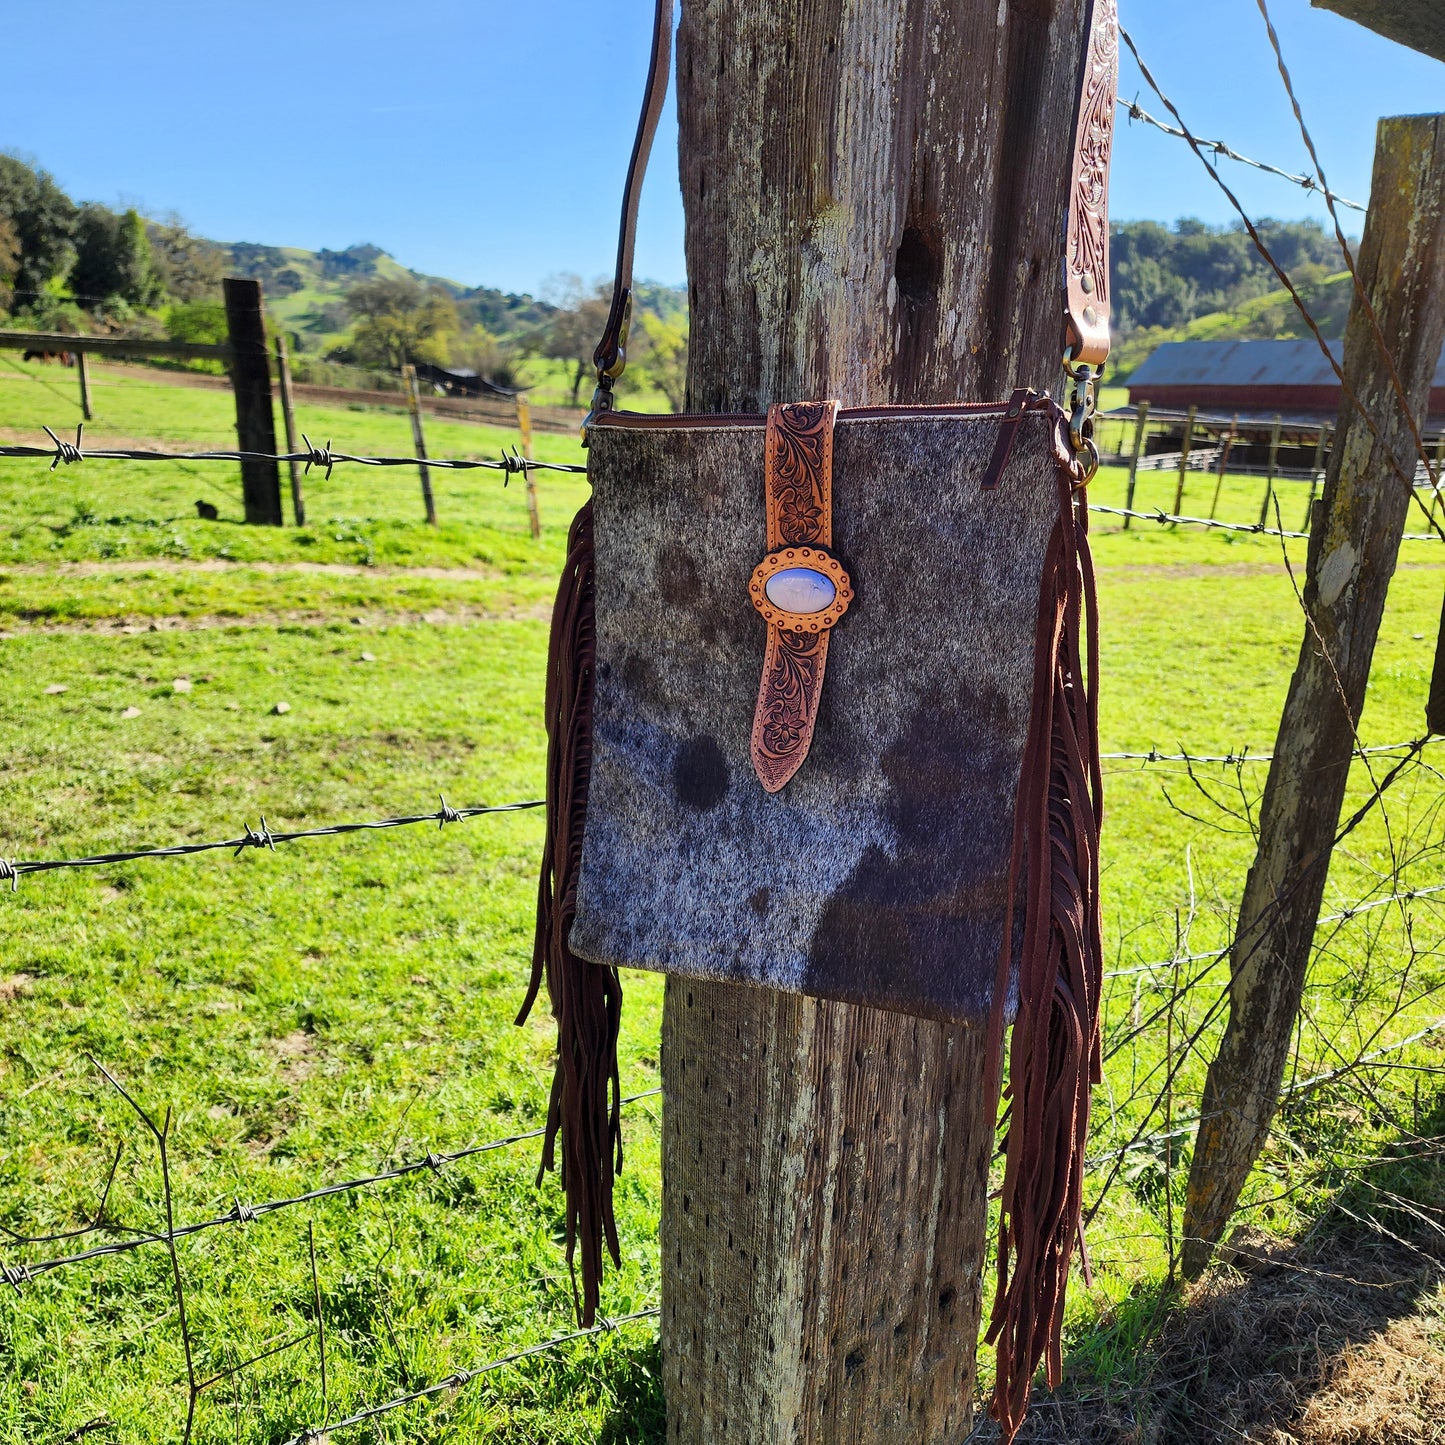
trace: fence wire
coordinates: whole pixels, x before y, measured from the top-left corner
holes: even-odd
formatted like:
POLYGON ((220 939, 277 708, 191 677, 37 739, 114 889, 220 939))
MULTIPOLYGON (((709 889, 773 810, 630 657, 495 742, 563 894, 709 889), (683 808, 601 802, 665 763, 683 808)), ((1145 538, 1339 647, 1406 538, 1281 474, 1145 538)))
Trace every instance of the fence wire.
MULTIPOLYGON (((1366 206, 1327 190, 1313 175, 1293 172, 1266 162, 1253 159, 1238 152, 1224 142, 1196 136, 1194 140, 1200 147, 1238 163, 1270 174, 1362 214, 1367 212, 1366 206)), ((1132 102, 1119 98, 1116 103, 1133 120, 1148 125, 1165 134, 1188 142, 1190 137, 1187 132, 1166 122, 1144 110, 1136 101, 1132 102)))
MULTIPOLYGON (((448 1152, 432 1152, 385 1170, 320 1186, 300 1194, 249 1204, 234 1200, 232 1209, 223 1214, 161 1231, 144 1232, 83 1251, 40 1260, 7 1264, 0 1260, 0 1281, 14 1288, 56 1270, 95 1259, 127 1253, 152 1244, 164 1244, 222 1227, 253 1223, 266 1215, 329 1197, 349 1193, 427 1172, 437 1175, 445 1165, 545 1136, 546 1126, 539 1127, 448 1152)), ((10 1248, 99 1232, 112 1227, 104 1221, 105 1203, 120 1155, 116 1153, 94 1222, 67 1234, 33 1237, 20 1235, 0 1225, 0 1231, 10 1236, 10 1248)), ((620 1099, 619 1108, 662 1094, 659 1087, 620 1099)))
MULTIPOLYGON (((1307 540, 1310 534, 1306 532, 1288 530, 1257 523, 1233 523, 1215 519, 1168 513, 1161 509, 1146 511, 1089 503, 1090 512, 1154 522, 1163 525, 1176 526, 1181 525, 1287 539, 1307 540)), ((1443 539, 1435 533, 1403 533, 1401 540, 1438 542, 1443 539)))
POLYGON ((13 892, 21 876, 29 873, 97 867, 138 860, 179 857, 220 850, 231 850, 235 856, 251 848, 267 848, 274 851, 276 845, 301 839, 389 829, 434 822, 441 827, 477 816, 530 810, 545 806, 545 800, 539 799, 457 809, 449 806, 442 796, 440 809, 436 812, 357 822, 333 824, 317 828, 285 831, 271 830, 262 814, 259 829, 252 829, 248 823, 242 836, 220 840, 114 852, 76 858, 37 860, 0 859, 0 882, 10 879, 13 892))
POLYGON ((604 1319, 595 1324, 510 1353, 469 1369, 461 1369, 439 1381, 321 1426, 311 1427, 285 1441, 282 1445, 322 1445, 331 1434, 366 1422, 414 1403, 456 1390, 488 1373, 533 1357, 551 1352, 576 1341, 614 1332, 626 1324, 659 1317, 661 1312, 658 1306, 610 1319, 604 1319))
POLYGON ((313 444, 303 432, 304 451, 273 453, 233 449, 178 452, 139 448, 83 448, 83 423, 77 424, 75 442, 63 440, 49 426, 43 428, 52 441, 49 447, 15 444, 0 446, 0 458, 51 458, 50 470, 88 460, 116 460, 142 462, 205 461, 303 463, 308 474, 313 466, 323 470, 328 479, 336 465, 351 464, 373 467, 427 467, 450 470, 493 470, 523 477, 535 471, 586 474, 586 465, 543 462, 522 456, 516 449, 502 451, 499 460, 360 455, 332 450, 330 439, 323 445, 313 444))

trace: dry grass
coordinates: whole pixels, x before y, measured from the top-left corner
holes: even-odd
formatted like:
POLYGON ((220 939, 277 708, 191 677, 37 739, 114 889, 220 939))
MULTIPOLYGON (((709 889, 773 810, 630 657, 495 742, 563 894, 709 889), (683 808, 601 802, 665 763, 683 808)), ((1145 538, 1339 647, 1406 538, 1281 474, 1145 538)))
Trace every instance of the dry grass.
POLYGON ((1241 1229, 1222 1263, 1171 1307, 1161 1305, 1159 1321, 1137 1358, 1136 1376, 1130 1383, 1071 1377, 1055 1396, 1040 1396, 1019 1440, 1030 1445, 1171 1445, 1175 1442, 1249 1442, 1253 1445, 1445 1445, 1445 1266, 1409 1241, 1391 1241, 1378 1234, 1333 1232, 1295 1246, 1241 1229))

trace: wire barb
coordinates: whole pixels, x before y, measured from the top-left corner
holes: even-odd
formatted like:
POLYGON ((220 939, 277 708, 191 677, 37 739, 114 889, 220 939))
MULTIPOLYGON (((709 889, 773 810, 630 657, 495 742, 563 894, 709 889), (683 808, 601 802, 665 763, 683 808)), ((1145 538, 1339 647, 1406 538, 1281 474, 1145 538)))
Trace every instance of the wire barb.
MULTIPOLYGON (((1273 175, 1298 186, 1305 191, 1317 192, 1336 203, 1361 213, 1367 211, 1364 205, 1328 191, 1311 175, 1295 173, 1274 165, 1253 159, 1240 153, 1221 140, 1210 140, 1195 136, 1199 146, 1238 163, 1273 175)), ((1121 96, 1116 103, 1128 114, 1131 121, 1139 121, 1152 127, 1167 135, 1187 141, 1189 137, 1185 131, 1166 122, 1144 110, 1136 101, 1126 101, 1121 96)))
POLYGON ((84 455, 81 448, 84 422, 77 423, 75 442, 71 443, 62 440, 48 425, 43 428, 55 444, 54 458, 49 469, 52 473, 62 463, 68 464, 84 460, 84 455))
POLYGON ((233 856, 237 856, 248 847, 265 848, 275 851, 275 840, 267 824, 264 814, 260 818, 260 831, 253 831, 249 824, 245 825, 245 835, 238 843, 233 856))
POLYGON ((325 480, 330 480, 333 467, 335 463, 331 450, 331 441, 329 437, 324 447, 317 447, 306 434, 302 432, 302 439, 307 451, 305 462, 305 473, 308 475, 313 465, 325 468, 325 480))
POLYGON ((21 1293, 20 1286, 31 1281, 32 1276, 29 1268, 25 1264, 12 1265, 0 1263, 0 1278, 14 1289, 17 1295, 21 1293))

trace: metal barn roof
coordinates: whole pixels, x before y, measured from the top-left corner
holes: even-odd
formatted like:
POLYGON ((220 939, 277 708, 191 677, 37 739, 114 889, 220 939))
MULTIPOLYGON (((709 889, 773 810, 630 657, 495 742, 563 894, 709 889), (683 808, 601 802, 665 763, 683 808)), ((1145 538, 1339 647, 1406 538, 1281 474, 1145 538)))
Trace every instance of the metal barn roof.
MULTIPOLYGON (((1288 340, 1244 340, 1167 342, 1160 345, 1129 377, 1129 386, 1338 386, 1338 380, 1313 339, 1288 340)), ((1435 387, 1445 386, 1445 353, 1432 379, 1435 387)), ((1328 344, 1337 361, 1341 356, 1342 343, 1334 340, 1328 344)))

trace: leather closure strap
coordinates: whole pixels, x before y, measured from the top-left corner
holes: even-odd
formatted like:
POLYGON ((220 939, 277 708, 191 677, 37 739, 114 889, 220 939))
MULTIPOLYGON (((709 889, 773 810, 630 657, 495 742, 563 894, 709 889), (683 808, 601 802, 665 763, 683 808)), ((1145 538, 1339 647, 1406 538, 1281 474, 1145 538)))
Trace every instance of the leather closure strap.
POLYGON ((774 405, 769 411, 765 447, 765 480, 768 554, 749 582, 751 601, 768 623, 768 638, 751 739, 751 757, 759 780, 769 794, 780 791, 804 763, 811 745, 825 670, 831 626, 844 614, 852 598, 851 580, 831 552, 833 431, 838 409, 836 400, 774 405))

